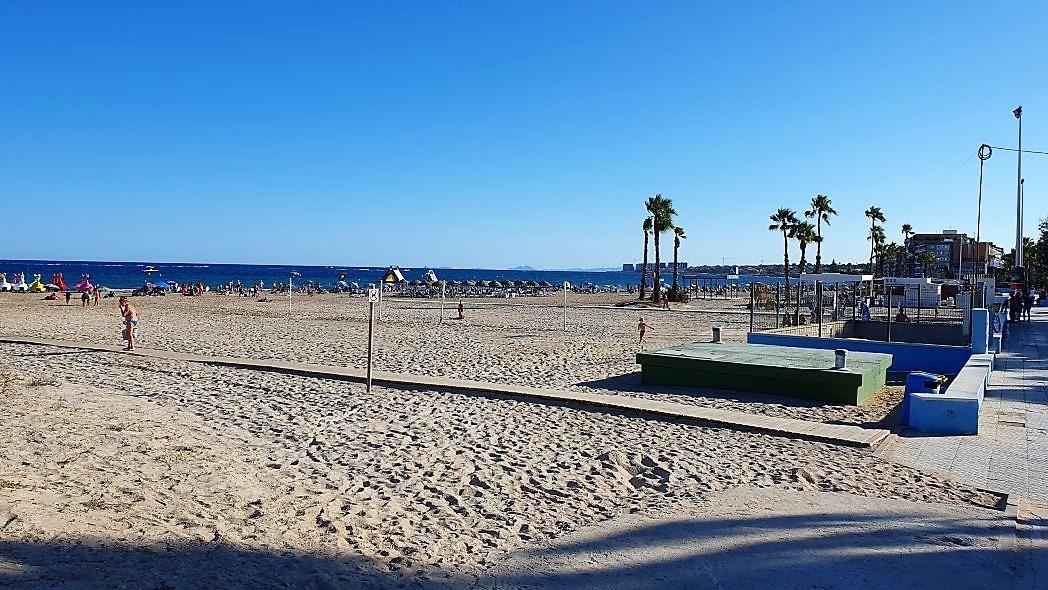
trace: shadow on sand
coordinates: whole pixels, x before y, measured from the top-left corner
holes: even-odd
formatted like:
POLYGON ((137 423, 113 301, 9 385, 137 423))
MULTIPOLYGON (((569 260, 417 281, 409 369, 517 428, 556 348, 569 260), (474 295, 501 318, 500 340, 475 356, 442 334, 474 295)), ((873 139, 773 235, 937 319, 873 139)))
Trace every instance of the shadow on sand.
MULTIPOLYGON (((808 408, 817 409, 826 406, 826 402, 793 397, 725 390, 662 386, 650 386, 642 384, 640 370, 631 373, 578 383, 578 386, 637 394, 655 394, 677 397, 679 402, 688 403, 687 398, 699 397, 732 402, 773 405, 791 408, 808 408)), ((899 422, 901 403, 896 405, 881 419, 874 421, 853 420, 849 421, 837 420, 815 420, 831 424, 856 425, 865 428, 874 428, 897 429, 899 422)), ((760 407, 754 406, 750 413, 760 413, 760 407)))
POLYGON ((517 553, 479 584, 486 588, 519 588, 640 590, 697 588, 776 589, 847 588, 967 589, 998 588, 1023 589, 1037 587, 1036 575, 1048 572, 1048 550, 1016 550, 1013 528, 1004 516, 989 512, 977 519, 875 511, 862 512, 712 519, 666 519, 604 532, 584 533, 544 549, 517 553))
POLYGON ((103 543, 95 539, 80 538, 56 543, 43 543, 0 541, 0 587, 26 589, 104 589, 123 588, 140 590, 240 589, 311 589, 374 588, 463 587, 461 582, 418 582, 381 568, 378 564, 364 557, 330 557, 289 552, 283 553, 217 544, 153 547, 149 546, 103 543))

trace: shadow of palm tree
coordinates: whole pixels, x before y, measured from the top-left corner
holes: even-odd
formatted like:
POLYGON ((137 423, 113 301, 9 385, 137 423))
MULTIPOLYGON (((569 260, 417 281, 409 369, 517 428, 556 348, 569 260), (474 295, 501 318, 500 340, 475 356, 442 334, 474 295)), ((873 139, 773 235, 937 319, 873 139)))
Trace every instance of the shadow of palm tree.
POLYGON ((946 517, 929 518, 928 514, 872 513, 857 512, 844 514, 811 514, 710 519, 671 519, 558 545, 515 555, 479 585, 486 588, 615 589, 747 588, 760 589, 898 588, 917 589, 1037 588, 1034 567, 1044 571, 1048 550, 1016 551, 1013 524, 1001 514, 977 519, 946 517))
POLYGON ((14 541, 0 541, 0 586, 24 589, 101 589, 120 588, 148 590, 203 589, 270 589, 413 588, 455 588, 464 586, 464 582, 449 577, 444 581, 419 581, 391 572, 369 559, 358 556, 333 557, 292 552, 278 552, 220 544, 162 546, 115 544, 88 538, 76 538, 53 543, 14 541))

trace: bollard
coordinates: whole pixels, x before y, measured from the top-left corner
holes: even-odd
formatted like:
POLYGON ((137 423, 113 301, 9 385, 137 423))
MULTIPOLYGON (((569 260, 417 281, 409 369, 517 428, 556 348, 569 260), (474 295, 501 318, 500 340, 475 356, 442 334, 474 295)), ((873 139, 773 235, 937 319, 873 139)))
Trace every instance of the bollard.
POLYGON ((834 368, 837 369, 847 369, 847 350, 843 349, 837 349, 834 351, 835 355, 834 368))
POLYGON ((721 331, 723 329, 719 326, 713 326, 712 328, 713 340, 711 340, 715 343, 721 342, 721 331))

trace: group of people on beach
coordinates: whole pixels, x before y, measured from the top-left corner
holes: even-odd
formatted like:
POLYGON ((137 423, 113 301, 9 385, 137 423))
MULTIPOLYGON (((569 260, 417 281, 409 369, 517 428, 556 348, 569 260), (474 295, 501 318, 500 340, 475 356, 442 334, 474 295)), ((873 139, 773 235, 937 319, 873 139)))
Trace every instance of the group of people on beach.
MULTIPOLYGON (((96 288, 91 289, 80 293, 81 306, 86 307, 92 305, 97 307, 101 295, 100 290, 96 288)), ((59 292, 53 292, 44 297, 44 300, 55 301, 59 300, 59 292)), ((71 304, 73 292, 67 290, 64 295, 66 305, 71 304)))

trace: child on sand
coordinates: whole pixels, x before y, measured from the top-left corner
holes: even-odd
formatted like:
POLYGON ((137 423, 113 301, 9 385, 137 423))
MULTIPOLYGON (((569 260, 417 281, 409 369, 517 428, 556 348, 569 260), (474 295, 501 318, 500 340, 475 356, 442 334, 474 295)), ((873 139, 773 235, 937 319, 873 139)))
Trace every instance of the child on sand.
POLYGON ((641 317, 638 324, 639 336, 639 344, 643 345, 645 336, 646 330, 652 328, 650 325, 646 324, 643 318, 641 317))

